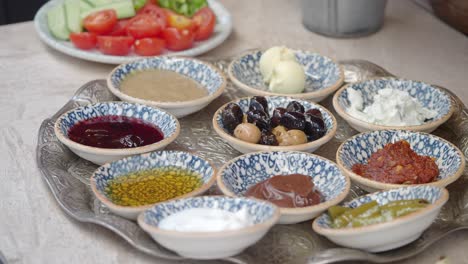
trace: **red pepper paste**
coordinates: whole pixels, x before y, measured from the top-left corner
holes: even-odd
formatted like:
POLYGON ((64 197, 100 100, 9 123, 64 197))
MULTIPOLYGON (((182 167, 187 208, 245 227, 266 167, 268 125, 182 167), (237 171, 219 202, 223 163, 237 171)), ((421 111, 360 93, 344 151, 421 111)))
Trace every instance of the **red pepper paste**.
POLYGON ((428 183, 434 181, 439 174, 439 169, 433 158, 419 155, 411 149, 410 144, 406 141, 402 140, 394 143, 390 143, 384 146, 384 148, 379 150, 371 155, 367 164, 357 164, 353 165, 352 170, 355 173, 366 178, 384 183, 399 184, 419 184, 428 183))

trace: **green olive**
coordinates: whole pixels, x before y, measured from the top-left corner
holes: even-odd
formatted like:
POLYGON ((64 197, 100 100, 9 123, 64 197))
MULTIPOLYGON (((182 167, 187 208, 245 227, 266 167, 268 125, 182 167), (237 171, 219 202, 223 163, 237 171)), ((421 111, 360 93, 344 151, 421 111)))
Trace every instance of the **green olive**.
POLYGON ((254 144, 259 142, 261 136, 261 132, 258 127, 250 123, 242 123, 238 125, 237 125, 234 131, 234 136, 239 139, 250 143, 254 143, 254 144))
POLYGON ((307 143, 307 137, 305 133, 303 131, 299 130, 290 130, 285 133, 283 133, 278 137, 277 138, 280 146, 286 146, 302 144, 307 143))
POLYGON ((275 126, 277 127, 273 128, 272 132, 276 137, 277 139, 287 132, 286 128, 283 126, 275 126))

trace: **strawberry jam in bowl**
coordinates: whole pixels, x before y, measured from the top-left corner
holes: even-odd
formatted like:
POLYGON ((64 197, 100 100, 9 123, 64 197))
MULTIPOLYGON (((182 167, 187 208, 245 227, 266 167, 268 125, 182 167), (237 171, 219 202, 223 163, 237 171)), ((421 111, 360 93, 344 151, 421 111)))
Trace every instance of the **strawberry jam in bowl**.
POLYGON ((71 140, 91 147, 110 148, 130 148, 143 146, 155 143, 161 141, 164 137, 164 136, 160 129, 155 125, 136 118, 114 115, 107 116, 101 116, 78 122, 78 123, 70 128, 68 132, 68 135, 71 140))
POLYGON ((90 105, 81 106, 65 113, 57 119, 54 129, 58 139, 80 157, 100 165, 123 158, 127 156, 139 154, 161 149, 176 139, 180 131, 180 126, 178 120, 172 115, 161 109, 153 107, 142 105, 123 102, 104 102, 90 105))

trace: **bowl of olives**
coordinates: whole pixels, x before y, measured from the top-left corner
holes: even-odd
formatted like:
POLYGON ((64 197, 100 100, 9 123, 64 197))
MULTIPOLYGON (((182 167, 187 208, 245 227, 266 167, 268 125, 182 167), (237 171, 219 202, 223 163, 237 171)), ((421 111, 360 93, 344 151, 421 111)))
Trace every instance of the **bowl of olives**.
POLYGON ((218 109, 213 118, 213 126, 216 133, 231 145, 235 149, 243 153, 247 153, 256 151, 285 150, 291 150, 309 152, 314 151, 334 137, 337 127, 337 123, 335 117, 325 108, 315 103, 283 96, 255 96, 242 98, 229 102, 218 109))

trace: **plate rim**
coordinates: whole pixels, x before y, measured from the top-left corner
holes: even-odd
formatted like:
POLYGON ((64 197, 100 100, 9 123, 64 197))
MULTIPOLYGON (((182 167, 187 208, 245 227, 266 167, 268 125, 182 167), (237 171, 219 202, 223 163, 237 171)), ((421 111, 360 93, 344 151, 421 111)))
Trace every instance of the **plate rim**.
MULTIPOLYGON (((47 33, 42 29, 40 21, 45 18, 46 12, 59 3, 63 2, 65 0, 51 0, 42 5, 33 18, 35 30, 42 42, 51 48, 58 51, 63 54, 80 59, 90 61, 108 64, 122 64, 142 58, 147 58, 152 56, 140 56, 136 55, 116 56, 96 53, 84 50, 80 50, 74 47, 70 47, 62 43, 63 41, 55 39, 47 29, 47 33)), ((166 56, 183 56, 192 57, 200 55, 209 51, 219 46, 228 38, 232 31, 233 25, 232 16, 229 12, 219 1, 213 0, 207 0, 210 6, 217 17, 221 17, 224 22, 220 28, 219 34, 214 37, 202 42, 201 46, 178 52, 169 52, 160 54, 166 56)))

